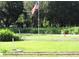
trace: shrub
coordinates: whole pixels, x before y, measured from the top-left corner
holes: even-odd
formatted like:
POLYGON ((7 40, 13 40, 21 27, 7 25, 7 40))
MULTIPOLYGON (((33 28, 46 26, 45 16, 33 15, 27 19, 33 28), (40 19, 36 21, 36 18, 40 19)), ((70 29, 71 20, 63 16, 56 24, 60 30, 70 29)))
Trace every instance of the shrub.
POLYGON ((69 30, 67 29, 65 29, 60 32, 63 34, 69 34, 69 30))
POLYGON ((79 28, 78 27, 74 27, 70 29, 72 29, 71 33, 72 31, 72 34, 79 34, 79 28))
MULTIPOLYGON (((47 28, 39 28, 39 33, 42 34, 60 34, 61 32, 61 28, 51 27, 53 28, 49 27, 47 28)), ((22 34, 23 33, 36 33, 34 34, 38 33, 38 28, 24 28, 20 30, 22 34)), ((20 33, 19 32, 17 28, 13 29, 15 28, 9 28, 16 33, 20 33)))
POLYGON ((19 36, 16 36, 15 33, 8 29, 0 29, 0 41, 12 41, 12 39, 13 37, 15 41, 16 41, 20 40, 19 36))
POLYGON ((67 32, 69 34, 79 34, 79 27, 70 27, 66 28, 62 30, 61 31, 61 32, 66 33, 67 32))
POLYGON ((50 28, 51 27, 47 28, 40 28, 39 31, 40 33, 47 34, 60 34, 61 32, 60 28, 54 28, 56 27, 50 28))
POLYGON ((55 34, 60 34, 61 33, 61 29, 59 28, 52 28, 52 33, 55 34))
POLYGON ((38 33, 38 29, 36 28, 32 29, 31 28, 31 33, 38 33))

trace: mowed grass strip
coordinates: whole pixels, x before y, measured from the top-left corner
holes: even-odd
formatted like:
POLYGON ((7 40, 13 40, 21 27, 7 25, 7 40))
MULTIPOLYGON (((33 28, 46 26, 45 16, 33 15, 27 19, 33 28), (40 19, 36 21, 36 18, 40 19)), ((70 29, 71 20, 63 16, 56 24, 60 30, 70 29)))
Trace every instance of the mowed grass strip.
POLYGON ((60 35, 54 34, 56 35, 50 34, 38 34, 40 35, 36 34, 19 34, 19 36, 26 40, 28 40, 35 41, 33 40, 42 41, 47 41, 60 40, 79 40, 79 35, 68 35, 58 34, 60 35))
POLYGON ((17 41, 13 43, 11 42, 0 42, 0 51, 3 50, 8 50, 9 51, 14 48, 17 48, 21 49, 27 52, 71 52, 75 51, 75 52, 79 51, 79 41, 53 41, 55 42, 51 41, 17 41), (15 44, 15 47, 14 46, 15 44))

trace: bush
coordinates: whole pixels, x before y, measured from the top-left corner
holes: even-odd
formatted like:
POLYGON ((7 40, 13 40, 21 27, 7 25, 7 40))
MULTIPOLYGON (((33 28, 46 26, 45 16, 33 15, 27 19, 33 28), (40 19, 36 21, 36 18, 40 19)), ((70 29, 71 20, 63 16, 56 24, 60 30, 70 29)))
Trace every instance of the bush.
POLYGON ((20 40, 19 36, 16 36, 15 33, 8 29, 0 29, 0 41, 12 41, 12 39, 13 37, 15 42, 16 41, 20 40))
POLYGON ((67 29, 65 29, 60 31, 62 32, 60 33, 65 34, 69 34, 69 30, 67 29))
MULTIPOLYGON (((46 28, 39 28, 39 33, 42 34, 62 34, 60 33, 67 34, 79 34, 79 27, 48 27, 46 28)), ((23 33, 36 33, 34 34, 38 33, 38 28, 9 28, 11 30, 16 33, 19 33, 19 29, 20 29, 20 32, 23 33)))
POLYGON ((52 33, 55 34, 61 34, 61 29, 59 28, 52 28, 52 33))
POLYGON ((70 27, 66 28, 62 30, 61 31, 61 32, 71 34, 79 34, 79 27, 70 27))
MULTIPOLYGON (((39 33, 42 34, 60 34, 61 32, 61 28, 51 27, 53 28, 49 27, 47 28, 39 28, 39 33)), ((34 34, 38 33, 38 28, 21 28, 20 31, 22 33, 36 33, 34 34)), ((16 28, 8 28, 11 29, 13 32, 18 33, 19 33, 19 29, 18 31, 19 27, 18 29, 16 28)))
POLYGON ((61 32, 60 28, 54 28, 56 27, 50 28, 51 27, 47 28, 40 28, 39 31, 40 33, 45 34, 60 34, 61 32))

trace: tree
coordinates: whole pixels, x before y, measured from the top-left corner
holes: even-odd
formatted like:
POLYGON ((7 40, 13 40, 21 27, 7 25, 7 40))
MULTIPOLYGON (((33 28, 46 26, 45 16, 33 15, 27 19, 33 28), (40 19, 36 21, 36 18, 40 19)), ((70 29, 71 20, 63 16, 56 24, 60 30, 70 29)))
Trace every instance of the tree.
POLYGON ((76 25, 74 24, 79 25, 78 14, 79 16, 79 7, 78 9, 79 5, 79 2, 77 1, 72 2, 74 1, 51 1, 53 2, 49 2, 48 5, 48 18, 50 22, 50 24, 56 24, 54 25, 59 24, 61 25, 59 26, 63 26, 76 25))
POLYGON ((25 20, 26 27, 31 27, 33 23, 32 21, 32 19, 33 21, 31 12, 33 7, 33 6, 35 2, 36 1, 24 1, 23 4, 24 8, 24 12, 26 12, 27 13, 25 17, 26 17, 25 20))
POLYGON ((40 0, 39 7, 40 5, 39 10, 40 22, 39 20, 40 23, 41 28, 42 27, 44 26, 42 26, 44 22, 42 21, 46 21, 44 20, 48 21, 50 20, 47 20, 47 16, 48 8, 47 10, 48 5, 48 1, 43 1, 45 2, 41 1, 40 0))
POLYGON ((7 27, 8 26, 12 23, 11 22, 13 23, 17 20, 19 16, 23 11, 23 2, 21 1, 8 1, 6 6, 5 7, 7 10, 7 19, 5 23, 7 27))
POLYGON ((16 20, 17 27, 19 27, 23 28, 24 20, 25 22, 24 18, 24 14, 21 14, 18 18, 17 22, 16 20))
POLYGON ((5 4, 0 8, 0 16, 3 17, 2 19, 5 26, 8 27, 13 23, 16 22, 16 21, 21 13, 23 12, 23 2, 21 1, 7 1, 3 3, 5 4), (5 22, 4 20, 5 18, 5 22))

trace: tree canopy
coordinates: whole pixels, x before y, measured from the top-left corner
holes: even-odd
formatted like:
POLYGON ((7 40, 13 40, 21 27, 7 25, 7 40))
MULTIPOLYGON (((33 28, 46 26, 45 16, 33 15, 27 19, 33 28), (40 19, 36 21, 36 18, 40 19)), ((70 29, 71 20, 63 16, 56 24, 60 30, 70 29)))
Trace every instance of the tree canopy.
MULTIPOLYGON (((40 27, 48 26, 52 27, 50 26, 72 26, 77 25, 75 26, 79 25, 79 21, 78 16, 79 18, 78 14, 79 16, 79 2, 77 1, 40 1, 39 4, 40 8, 39 6, 39 15, 40 19, 39 24, 40 22, 40 27)), ((26 24, 26 26, 31 26, 31 24, 35 24, 34 25, 33 27, 37 27, 38 19, 37 21, 38 17, 38 14, 37 16, 38 12, 35 12, 37 13, 33 15, 33 19, 32 16, 31 11, 36 2, 37 1, 1 1, 0 4, 0 26, 7 27, 8 27, 12 24, 14 24, 18 21, 18 22, 22 23, 21 20, 25 20, 24 21, 24 23, 22 25, 26 24), (23 18, 23 19, 22 18, 19 22, 18 19, 23 17, 21 15, 22 15, 23 14, 24 15, 23 18)))

